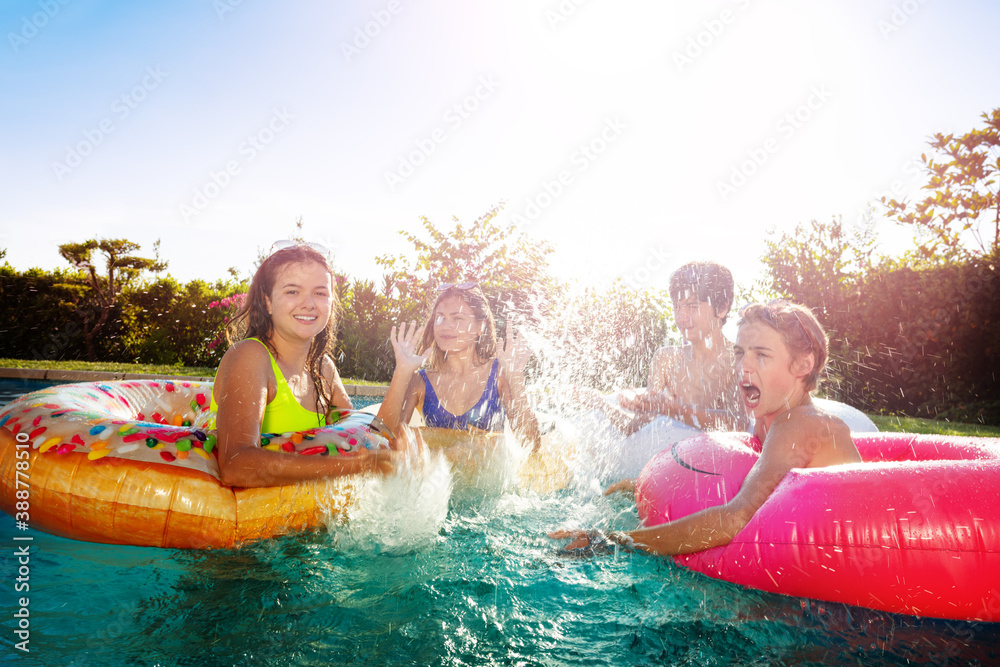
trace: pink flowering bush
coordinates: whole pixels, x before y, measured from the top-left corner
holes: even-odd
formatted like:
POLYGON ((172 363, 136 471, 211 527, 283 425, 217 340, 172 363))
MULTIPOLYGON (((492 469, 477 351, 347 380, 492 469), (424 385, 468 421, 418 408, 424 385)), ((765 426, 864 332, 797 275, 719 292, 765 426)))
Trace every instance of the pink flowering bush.
POLYGON ((245 285, 221 281, 214 284, 196 280, 182 285, 169 276, 140 286, 125 295, 121 317, 124 328, 122 343, 127 360, 143 363, 178 364, 190 366, 217 366, 227 348, 224 331, 227 323, 237 310, 245 297, 245 285))
POLYGON ((214 338, 208 342, 206 350, 208 354, 213 356, 218 353, 218 350, 221 346, 223 353, 226 346, 226 337, 225 330, 232 318, 243 306, 247 297, 247 293, 241 292, 223 298, 219 300, 210 302, 207 307, 210 309, 218 309, 224 313, 222 317, 222 325, 217 332, 214 338))

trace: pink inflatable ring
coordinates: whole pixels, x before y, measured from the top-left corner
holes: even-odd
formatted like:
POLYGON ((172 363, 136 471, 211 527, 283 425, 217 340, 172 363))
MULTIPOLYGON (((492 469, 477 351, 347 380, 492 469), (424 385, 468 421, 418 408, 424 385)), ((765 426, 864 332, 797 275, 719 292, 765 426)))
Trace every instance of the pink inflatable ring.
MULTIPOLYGON (((676 563, 720 579, 766 591, 919 616, 971 621, 1000 622, 1000 439, 917 435, 893 433, 853 436, 865 463, 790 471, 731 544, 676 558, 676 563)), ((649 527, 730 501, 759 455, 760 441, 746 434, 705 434, 676 443, 649 462, 638 479, 635 496, 640 519, 649 527)))

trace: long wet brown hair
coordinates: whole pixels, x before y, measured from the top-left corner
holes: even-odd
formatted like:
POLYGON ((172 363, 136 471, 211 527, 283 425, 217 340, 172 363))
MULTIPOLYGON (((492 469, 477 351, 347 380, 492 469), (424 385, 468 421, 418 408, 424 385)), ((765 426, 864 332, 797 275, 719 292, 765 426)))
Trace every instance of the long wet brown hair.
POLYGON ((289 264, 313 262, 322 266, 331 277, 331 305, 330 316, 325 328, 312 339, 307 358, 307 369, 316 391, 316 412, 324 416, 333 405, 333 387, 323 376, 322 370, 324 357, 332 356, 336 335, 336 322, 339 315, 340 306, 335 283, 335 277, 326 257, 304 243, 278 250, 266 258, 259 266, 254 276, 244 304, 227 326, 226 334, 229 344, 250 338, 256 338, 265 344, 275 358, 279 355, 271 341, 274 331, 273 322, 267 307, 267 300, 272 292, 277 278, 283 268, 289 264))
POLYGON ((468 289, 461 289, 457 287, 450 287, 441 291, 430 310, 418 353, 422 353, 427 350, 432 350, 427 363, 429 370, 438 370, 444 362, 444 354, 436 345, 434 335, 434 320, 437 307, 443 300, 454 297, 462 299, 471 309, 477 322, 484 323, 483 331, 478 336, 475 348, 477 359, 480 363, 484 363, 497 355, 496 325, 488 302, 478 285, 468 289))

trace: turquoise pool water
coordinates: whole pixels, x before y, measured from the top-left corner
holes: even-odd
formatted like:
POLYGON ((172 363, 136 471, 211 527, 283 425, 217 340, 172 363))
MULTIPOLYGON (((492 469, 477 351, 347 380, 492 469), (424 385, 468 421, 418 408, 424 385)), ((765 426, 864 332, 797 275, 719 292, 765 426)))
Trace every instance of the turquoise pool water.
POLYGON ((455 480, 441 461, 430 461, 423 473, 370 484, 362 495, 364 501, 347 522, 331 524, 328 530, 278 538, 232 550, 193 552, 91 544, 15 529, 13 518, 0 514, 0 610, 0 663, 24 665, 608 665, 995 664, 1000 657, 1000 624, 960 623, 915 618, 758 592, 689 572, 664 559, 625 553, 589 560, 561 558, 545 531, 569 524, 629 527, 636 522, 633 506, 624 498, 605 499, 584 469, 571 487, 545 496, 520 489, 502 469, 472 480, 455 480), (30 654, 17 651, 13 614, 18 596, 30 598, 30 654), (29 592, 13 592, 18 572, 14 536, 30 536, 29 592))

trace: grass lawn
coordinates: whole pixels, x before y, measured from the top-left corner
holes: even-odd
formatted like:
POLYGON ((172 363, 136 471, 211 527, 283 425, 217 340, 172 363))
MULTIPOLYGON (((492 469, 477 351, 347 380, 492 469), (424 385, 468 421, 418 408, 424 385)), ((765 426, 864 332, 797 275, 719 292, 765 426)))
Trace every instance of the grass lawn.
MULTIPOLYGON (((139 364, 102 362, 70 361, 25 360, 0 358, 0 368, 47 369, 70 371, 95 371, 104 372, 201 377, 215 377, 218 368, 212 367, 195 367, 175 365, 139 364)), ((381 385, 385 383, 354 379, 345 377, 341 379, 345 384, 354 385, 381 385)))
MULTIPOLYGON (((95 371, 202 377, 214 377, 218 369, 210 367, 194 367, 163 365, 73 361, 46 361, 7 359, 0 358, 0 367, 13 368, 95 371)), ((869 415, 880 431, 948 435, 1000 437, 1000 427, 977 424, 967 424, 918 418, 880 415, 869 415)), ((344 384, 365 385, 380 385, 385 383, 343 378, 344 384)))
POLYGON ((202 377, 214 377, 218 369, 209 367, 193 367, 174 365, 71 361, 27 360, 0 358, 0 367, 9 368, 40 369, 50 369, 68 371, 89 371, 167 375, 202 377))
POLYGON ((924 434, 1000 437, 1000 427, 978 424, 971 424, 898 416, 876 415, 869 415, 880 431, 893 432, 902 432, 924 434))

